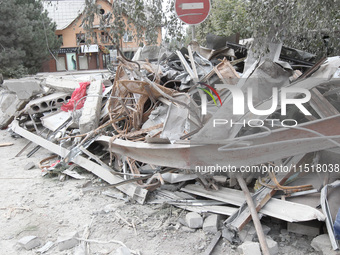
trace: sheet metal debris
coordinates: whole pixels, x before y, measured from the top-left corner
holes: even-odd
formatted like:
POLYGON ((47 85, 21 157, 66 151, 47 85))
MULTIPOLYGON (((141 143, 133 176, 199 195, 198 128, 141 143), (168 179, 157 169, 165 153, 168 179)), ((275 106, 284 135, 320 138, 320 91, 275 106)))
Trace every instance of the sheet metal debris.
MULTIPOLYGON (((32 155, 41 146, 55 154, 57 164, 44 166, 43 170, 46 175, 66 174, 82 180, 72 163, 85 169, 140 203, 167 203, 196 212, 211 212, 230 216, 224 224, 222 236, 232 237, 225 231, 232 230, 235 235, 258 213, 260 217, 266 215, 291 222, 313 220, 326 221, 334 250, 338 247, 332 232, 332 216, 327 208, 327 187, 333 187, 340 174, 327 175, 321 188, 308 183, 293 185, 289 183, 292 178, 303 181, 301 174, 304 170, 318 167, 318 155, 340 147, 340 81, 339 76, 340 56, 315 61, 315 56, 279 45, 269 59, 254 59, 245 64, 247 50, 245 46, 229 42, 219 49, 208 49, 193 42, 187 47, 172 53, 156 47, 140 49, 132 62, 118 56, 118 66, 105 74, 61 77, 54 76, 31 78, 29 87, 19 86, 26 80, 12 81, 1 92, 0 127, 7 127, 37 145, 28 155, 32 155), (281 194, 288 198, 290 194, 302 196, 316 195, 321 197, 322 210, 302 204, 278 199, 281 194), (254 205, 250 212, 243 193, 237 189, 236 177, 246 191, 249 187, 254 205), (224 85, 251 99, 239 105, 243 111, 234 114, 236 104, 235 94, 224 85), (235 175, 244 166, 252 170, 280 168, 280 171, 245 171, 240 177, 235 175), (219 172, 214 169, 218 166, 229 166, 228 171, 219 172), (146 194, 154 192, 153 199, 148 199, 146 194), (248 185, 247 189, 243 184, 243 178, 248 185), (167 192, 161 189, 172 186, 167 192), (282 104, 286 98, 288 103, 282 104), (288 99, 287 92, 291 93, 288 99)), ((220 237, 219 233, 209 249, 208 255, 220 237)), ((28 149, 29 143, 19 154, 28 149)))

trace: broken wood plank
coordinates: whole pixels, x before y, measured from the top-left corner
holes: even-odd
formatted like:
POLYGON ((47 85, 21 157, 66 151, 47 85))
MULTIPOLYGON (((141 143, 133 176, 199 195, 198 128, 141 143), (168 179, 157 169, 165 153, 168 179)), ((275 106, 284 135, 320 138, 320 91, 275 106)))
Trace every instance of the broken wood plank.
MULTIPOLYGON (((232 216, 227 219, 226 223, 227 227, 233 231, 238 231, 242 230, 245 225, 250 221, 251 217, 250 212, 248 207, 244 203, 232 216)), ((270 189, 266 187, 262 187, 260 191, 256 192, 252 197, 256 204, 256 211, 258 212, 272 197, 276 193, 276 189, 270 189)), ((284 165, 297 165, 302 159, 305 155, 298 155, 286 161, 284 165)), ((277 179, 280 184, 284 184, 291 174, 291 172, 287 173, 278 173, 277 179)), ((275 184, 272 180, 269 184, 275 184)))
POLYGON ((221 231, 218 231, 214 236, 206 250, 205 249, 204 255, 210 255, 213 251, 215 247, 219 241, 222 235, 221 231))
POLYGON ((251 216, 256 230, 257 236, 259 240, 262 252, 265 255, 270 255, 270 254, 267 242, 263 232, 262 226, 253 201, 250 193, 248 189, 247 185, 242 176, 240 172, 236 176, 236 177, 241 188, 245 196, 248 207, 250 210, 251 216))
POLYGON ((5 147, 14 145, 14 143, 2 143, 1 145, 0 143, 0 147, 5 147))

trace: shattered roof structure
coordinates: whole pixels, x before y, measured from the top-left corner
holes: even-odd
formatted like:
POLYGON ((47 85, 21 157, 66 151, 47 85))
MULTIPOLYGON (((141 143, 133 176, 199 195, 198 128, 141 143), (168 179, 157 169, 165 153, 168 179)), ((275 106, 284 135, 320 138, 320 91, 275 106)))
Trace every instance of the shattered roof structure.
POLYGON ((67 0, 63 1, 44 1, 43 3, 44 9, 48 11, 48 16, 55 22, 57 26, 56 30, 62 30, 69 26, 83 11, 85 7, 85 0, 67 0))

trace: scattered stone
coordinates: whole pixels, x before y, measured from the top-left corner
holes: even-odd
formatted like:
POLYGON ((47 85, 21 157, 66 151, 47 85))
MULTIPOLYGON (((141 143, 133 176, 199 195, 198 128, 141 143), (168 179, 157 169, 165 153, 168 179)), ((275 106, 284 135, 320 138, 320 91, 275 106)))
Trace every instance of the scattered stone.
POLYGON ((282 235, 287 235, 288 234, 288 230, 286 229, 281 229, 280 232, 282 235))
POLYGON ((189 212, 186 216, 186 222, 188 227, 193 229, 202 228, 203 224, 203 218, 198 213, 194 212, 189 212))
POLYGON ((246 255, 261 255, 260 247, 258 242, 253 242, 247 241, 242 244, 243 245, 238 246, 237 251, 238 252, 241 254, 246 255))
POLYGON ((115 255, 131 255, 131 253, 129 249, 126 247, 122 246, 117 249, 116 250, 114 254, 115 255))
POLYGON ((30 162, 26 164, 24 168, 26 170, 30 170, 36 167, 35 163, 34 162, 30 162))
POLYGON ((73 248, 74 247, 77 245, 78 245, 79 241, 76 239, 79 237, 78 232, 75 231, 67 234, 63 236, 59 236, 57 241, 58 245, 59 251, 61 251, 73 248))
POLYGON ((193 233, 197 230, 196 229, 188 228, 190 227, 183 226, 182 229, 184 232, 188 232, 193 233))
POLYGON ((37 252, 38 253, 42 254, 46 252, 54 246, 54 242, 50 241, 48 241, 45 245, 38 249, 37 252))
MULTIPOLYGON (((254 237, 255 239, 257 236, 256 230, 252 222, 251 223, 246 225, 239 233, 239 237, 242 242, 249 241, 254 241, 254 237)), ((262 227, 264 235, 267 235, 271 229, 271 228, 267 226, 262 224, 262 227)))
POLYGON ((262 224, 262 227, 264 235, 267 235, 271 230, 271 228, 269 226, 262 224))
POLYGON ((21 245, 21 246, 27 250, 30 250, 41 245, 41 240, 36 236, 26 236, 22 238, 17 242, 21 245))
POLYGON ((187 226, 186 220, 185 219, 181 217, 181 218, 178 219, 178 221, 181 225, 186 226, 187 226))
POLYGON ((318 221, 309 221, 307 222, 288 222, 287 227, 288 231, 291 232, 298 234, 311 236, 315 236, 319 235, 321 227, 322 227, 322 222, 318 221))
POLYGON ((208 216, 204 221, 203 226, 203 230, 206 232, 212 233, 216 233, 218 232, 219 224, 219 218, 217 214, 215 214, 208 216))
POLYGON ((312 240, 311 245, 315 250, 320 252, 324 255, 334 255, 339 254, 339 252, 332 249, 332 247, 328 234, 323 234, 316 237, 312 240))
POLYGON ((109 204, 107 205, 103 208, 103 210, 106 214, 107 213, 115 211, 117 208, 118 207, 114 204, 109 204))
POLYGON ((279 251, 277 242, 275 241, 270 237, 266 237, 266 240, 268 247, 270 255, 277 255, 279 251))
POLYGON ((80 245, 76 246, 74 253, 74 255, 87 255, 86 248, 86 247, 85 243, 81 243, 80 245))

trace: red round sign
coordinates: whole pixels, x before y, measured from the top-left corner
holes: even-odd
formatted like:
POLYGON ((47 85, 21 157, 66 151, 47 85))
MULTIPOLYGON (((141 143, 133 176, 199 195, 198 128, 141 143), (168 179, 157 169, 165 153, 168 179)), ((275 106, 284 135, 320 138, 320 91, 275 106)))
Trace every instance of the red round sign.
POLYGON ((178 17, 184 22, 191 25, 198 24, 204 21, 207 17, 209 13, 210 9, 210 0, 176 0, 175 3, 175 10, 178 17))

